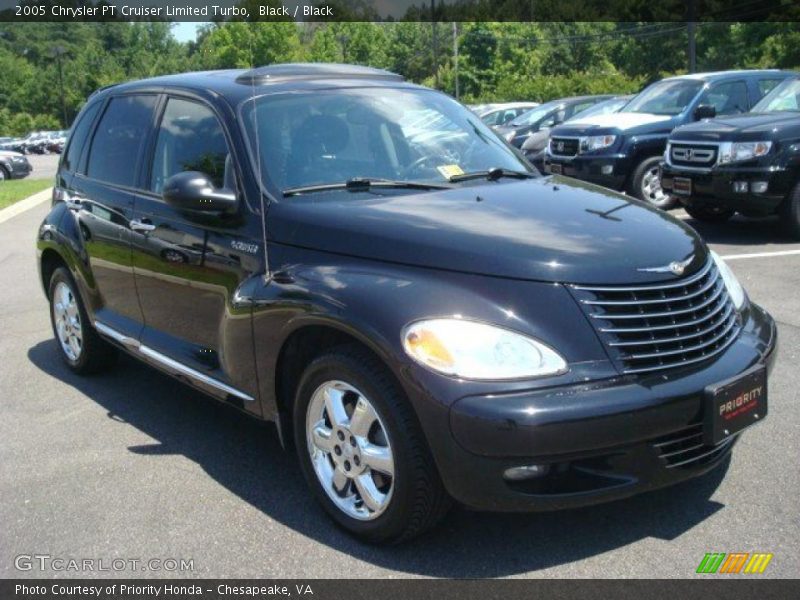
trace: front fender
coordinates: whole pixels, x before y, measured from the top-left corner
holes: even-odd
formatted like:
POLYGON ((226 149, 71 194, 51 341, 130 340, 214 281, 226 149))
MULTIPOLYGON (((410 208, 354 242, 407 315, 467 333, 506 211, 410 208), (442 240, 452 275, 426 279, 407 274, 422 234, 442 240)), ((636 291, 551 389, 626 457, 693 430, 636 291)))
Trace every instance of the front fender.
POLYGON ((604 350, 580 309, 563 286, 556 284, 514 280, 420 268, 333 255, 307 250, 283 248, 270 252, 273 260, 279 255, 285 265, 268 284, 254 293, 253 325, 255 349, 263 414, 270 419, 279 414, 276 374, 282 349, 291 336, 305 327, 324 326, 356 339, 372 350, 392 372, 406 392, 422 422, 422 414, 432 410, 445 414, 451 404, 466 395, 545 387, 583 380, 617 376, 604 350), (411 360, 402 348, 401 331, 411 321, 435 317, 452 317, 457 315, 500 325, 537 338, 557 349, 570 364, 570 371, 563 375, 531 381, 495 382, 459 380, 430 371, 411 360))

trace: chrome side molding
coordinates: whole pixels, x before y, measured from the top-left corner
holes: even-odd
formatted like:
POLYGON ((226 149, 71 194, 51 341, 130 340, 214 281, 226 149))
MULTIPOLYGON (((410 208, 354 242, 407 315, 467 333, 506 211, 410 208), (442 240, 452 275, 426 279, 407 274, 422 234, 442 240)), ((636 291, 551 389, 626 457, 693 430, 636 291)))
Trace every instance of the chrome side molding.
POLYGON ((224 393, 235 396, 245 401, 251 402, 255 400, 252 396, 173 359, 110 327, 96 320, 94 326, 98 333, 111 339, 132 351, 140 354, 160 364, 170 371, 187 377, 199 383, 213 388, 224 393))

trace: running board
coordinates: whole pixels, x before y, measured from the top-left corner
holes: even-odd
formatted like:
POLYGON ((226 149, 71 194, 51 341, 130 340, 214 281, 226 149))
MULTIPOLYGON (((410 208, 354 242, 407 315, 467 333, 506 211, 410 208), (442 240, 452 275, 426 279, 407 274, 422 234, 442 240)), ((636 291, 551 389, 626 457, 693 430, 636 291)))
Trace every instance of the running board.
POLYGON ((254 401, 253 397, 239 390, 175 360, 110 327, 96 320, 94 326, 98 333, 111 339, 131 351, 139 354, 163 366, 167 371, 182 375, 201 384, 249 402, 254 401))

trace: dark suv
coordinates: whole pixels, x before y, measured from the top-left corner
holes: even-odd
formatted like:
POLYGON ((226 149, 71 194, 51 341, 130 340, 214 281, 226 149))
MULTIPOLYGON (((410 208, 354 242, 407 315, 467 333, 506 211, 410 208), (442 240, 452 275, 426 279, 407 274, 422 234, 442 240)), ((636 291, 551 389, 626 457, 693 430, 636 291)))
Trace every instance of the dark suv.
POLYGON ((573 124, 567 123, 552 130, 544 167, 551 173, 560 173, 619 190, 664 209, 674 206, 675 200, 661 189, 659 177, 659 167, 669 134, 678 126, 718 115, 730 115, 746 112, 770 90, 793 73, 774 70, 745 70, 695 74, 668 78, 651 85, 635 97, 618 113, 599 116, 573 124))
POLYGON ((800 238, 800 77, 785 81, 759 102, 749 113, 692 124, 676 129, 670 138, 664 155, 661 182, 664 189, 678 198, 692 217, 701 221, 724 222, 737 212, 750 216, 780 215, 782 224, 790 234, 800 238))
POLYGON ((497 131, 507 142, 520 149, 526 140, 538 132, 547 130, 567 120, 598 103, 614 97, 609 95, 598 95, 596 96, 580 96, 564 98, 544 103, 520 115, 504 125, 497 127, 497 131))
POLYGON ((557 509, 619 498, 700 475, 724 461, 743 428, 766 417, 766 375, 773 358, 777 332, 772 318, 748 299, 731 271, 690 228, 650 206, 560 177, 540 177, 475 115, 447 96, 380 70, 340 65, 276 65, 259 69, 177 75, 109 87, 93 95, 80 113, 58 171, 53 206, 38 233, 39 266, 59 350, 70 369, 85 374, 110 366, 118 348, 251 415, 276 422, 282 443, 295 446, 302 470, 315 496, 339 524, 365 539, 384 542, 407 539, 436 523, 453 499, 481 510, 557 509))

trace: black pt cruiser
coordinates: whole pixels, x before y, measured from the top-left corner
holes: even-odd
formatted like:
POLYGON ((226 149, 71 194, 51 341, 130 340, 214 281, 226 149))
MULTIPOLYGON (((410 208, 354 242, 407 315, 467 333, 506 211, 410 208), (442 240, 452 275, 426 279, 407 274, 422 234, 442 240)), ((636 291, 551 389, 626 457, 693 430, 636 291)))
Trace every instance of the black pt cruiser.
POLYGON ((80 113, 58 171, 53 206, 38 233, 39 265, 58 347, 66 363, 79 374, 110 367, 118 348, 255 417, 275 421, 282 443, 295 446, 303 473, 315 496, 340 526, 372 542, 395 542, 419 534, 442 518, 452 500, 480 509, 507 511, 558 509, 619 498, 698 476, 724 461, 743 429, 767 416, 767 372, 775 355, 776 327, 769 315, 749 300, 734 275, 691 229, 644 203, 566 177, 540 177, 475 115, 448 97, 381 70, 341 65, 276 65, 252 70, 185 74, 118 85, 94 93, 80 113))
POLYGON ((669 139, 661 168, 661 186, 679 200, 694 219, 710 222, 725 222, 736 212, 754 217, 778 214, 782 225, 792 236, 800 237, 800 77, 785 81, 766 96, 748 113, 699 122, 676 129, 669 139))

